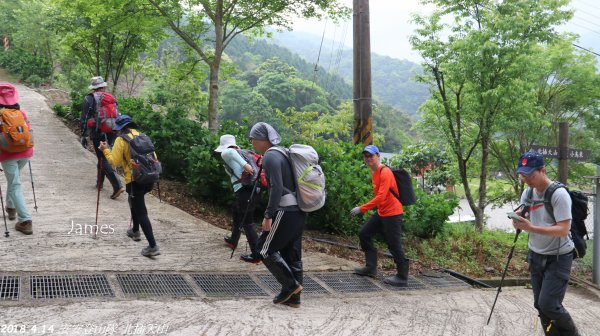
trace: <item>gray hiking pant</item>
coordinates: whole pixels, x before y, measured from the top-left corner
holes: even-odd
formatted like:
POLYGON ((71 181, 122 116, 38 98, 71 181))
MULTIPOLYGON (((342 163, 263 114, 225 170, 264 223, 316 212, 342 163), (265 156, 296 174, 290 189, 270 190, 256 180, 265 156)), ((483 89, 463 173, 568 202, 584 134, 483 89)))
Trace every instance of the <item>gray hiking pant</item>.
POLYGON ((534 306, 540 314, 554 320, 561 320, 564 316, 569 314, 562 304, 568 285, 573 257, 572 252, 560 255, 544 255, 536 253, 530 250, 528 254, 527 259, 531 276, 531 282, 534 295, 534 306))

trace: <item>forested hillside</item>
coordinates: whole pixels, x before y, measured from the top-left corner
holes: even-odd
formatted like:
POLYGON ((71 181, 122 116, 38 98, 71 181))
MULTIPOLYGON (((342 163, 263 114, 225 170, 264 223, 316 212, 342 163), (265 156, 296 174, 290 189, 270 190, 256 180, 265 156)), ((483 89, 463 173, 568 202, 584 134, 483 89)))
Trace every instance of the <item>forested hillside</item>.
MULTIPOLYGON (((413 117, 417 116, 417 109, 429 96, 428 88, 423 84, 417 82, 412 78, 421 72, 420 65, 406 60, 402 60, 371 53, 373 94, 374 98, 382 103, 387 104, 407 112, 413 117)), ((339 75, 349 83, 352 83, 352 66, 353 58, 352 51, 340 45, 339 41, 325 40, 319 56, 320 37, 314 35, 298 32, 283 32, 274 34, 273 42, 290 49, 299 54, 313 65, 319 58, 319 64, 326 70, 319 72, 318 76, 324 76, 323 71, 339 75)))
MULTIPOLYGON (((264 119, 275 124, 281 123, 275 113, 270 113, 272 108, 283 112, 290 107, 300 111, 330 114, 334 118, 346 118, 351 124, 351 105, 341 103, 348 102, 352 97, 352 85, 340 76, 328 73, 321 65, 314 71, 315 67, 299 55, 286 48, 273 44, 271 40, 252 40, 241 37, 231 42, 227 50, 227 55, 235 65, 238 71, 233 74, 234 79, 223 83, 221 120, 233 120, 240 123, 244 117, 249 118, 249 123, 264 119)), ((375 131, 383 150, 396 151, 404 145, 412 143, 419 137, 412 128, 413 122, 411 116, 399 108, 381 102, 375 97, 373 110, 375 131)), ((349 141, 350 131, 346 124, 343 134, 349 141)))

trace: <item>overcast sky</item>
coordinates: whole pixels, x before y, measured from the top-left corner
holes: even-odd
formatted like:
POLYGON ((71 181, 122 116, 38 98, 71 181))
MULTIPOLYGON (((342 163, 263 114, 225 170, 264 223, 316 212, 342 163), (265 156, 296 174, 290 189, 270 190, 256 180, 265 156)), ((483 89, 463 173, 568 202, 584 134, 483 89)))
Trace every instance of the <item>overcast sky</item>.
MULTIPOLYGON (((426 7, 420 4, 420 0, 369 0, 370 14, 371 44, 372 52, 379 54, 401 59, 407 59, 414 62, 420 62, 421 60, 418 54, 412 50, 408 40, 409 36, 414 34, 415 25, 411 23, 411 13, 428 14, 432 12, 433 6, 426 7)), ((570 6, 575 9, 575 15, 573 20, 561 29, 574 32, 582 36, 579 44, 584 47, 600 53, 600 3, 595 0, 574 0, 570 6)), ((351 20, 336 26, 330 21, 304 20, 296 20, 293 30, 306 32, 321 36, 325 30, 325 37, 334 40, 337 45, 343 38, 347 47, 351 49, 353 29, 351 20)), ((352 8, 353 0, 340 0, 347 6, 352 8)))

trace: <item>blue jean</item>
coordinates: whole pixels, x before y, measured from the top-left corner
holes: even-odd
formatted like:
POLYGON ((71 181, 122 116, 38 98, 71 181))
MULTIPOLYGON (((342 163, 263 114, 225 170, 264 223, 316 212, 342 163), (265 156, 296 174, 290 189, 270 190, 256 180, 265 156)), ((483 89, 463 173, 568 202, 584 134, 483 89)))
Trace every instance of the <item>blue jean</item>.
POLYGON ((7 181, 6 203, 6 207, 16 209, 18 222, 22 222, 33 218, 27 208, 21 185, 20 170, 29 162, 29 158, 24 158, 20 159, 2 161, 1 164, 5 174, 7 181))
POLYGON ((527 258, 529 265, 529 269, 531 276, 531 280, 534 297, 534 307, 543 315, 553 320, 561 320, 561 318, 568 315, 568 313, 562 304, 568 285, 573 257, 573 253, 568 253, 561 255, 541 255, 530 250, 527 258))

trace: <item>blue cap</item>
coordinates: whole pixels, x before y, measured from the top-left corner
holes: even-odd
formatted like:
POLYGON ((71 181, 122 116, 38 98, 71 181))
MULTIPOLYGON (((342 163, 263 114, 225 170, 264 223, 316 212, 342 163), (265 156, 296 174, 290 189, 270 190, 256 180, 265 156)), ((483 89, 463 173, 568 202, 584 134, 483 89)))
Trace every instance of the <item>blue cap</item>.
POLYGON ((131 117, 127 115, 121 115, 117 117, 115 121, 115 126, 113 127, 113 131, 118 131, 130 124, 134 123, 133 122, 131 117))
POLYGON ((364 147, 363 152, 367 152, 371 154, 377 155, 379 154, 379 150, 377 146, 373 145, 368 145, 364 147))
POLYGON ((518 166, 517 173, 521 173, 527 175, 528 175, 541 168, 545 166, 544 159, 542 155, 536 152, 527 152, 522 154, 519 160, 518 166))

